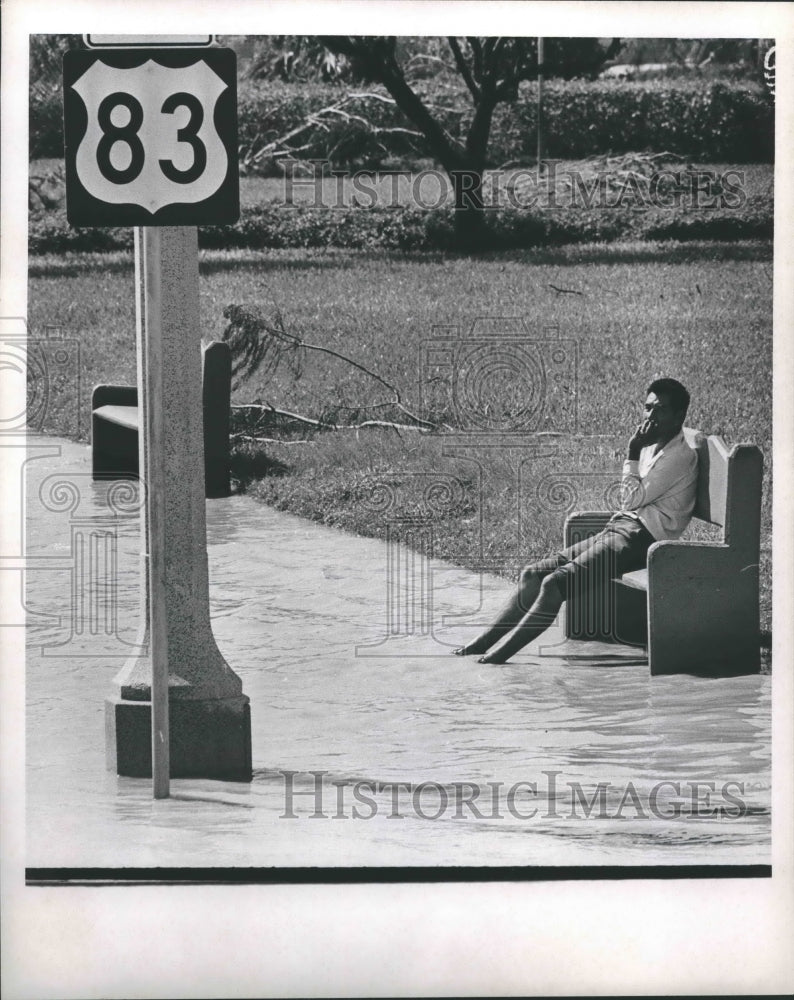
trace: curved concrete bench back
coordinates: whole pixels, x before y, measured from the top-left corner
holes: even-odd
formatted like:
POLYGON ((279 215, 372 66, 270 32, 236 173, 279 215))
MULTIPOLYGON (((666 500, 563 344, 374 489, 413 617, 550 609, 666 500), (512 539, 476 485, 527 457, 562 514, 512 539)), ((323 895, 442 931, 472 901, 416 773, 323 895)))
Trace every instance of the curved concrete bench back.
MULTIPOLYGON (((92 392, 92 471, 94 479, 139 478, 138 440, 139 415, 137 387, 97 385, 92 392)), ((207 498, 230 496, 229 444, 231 375, 231 356, 228 344, 216 341, 202 347, 202 384, 205 484, 207 498)))
MULTIPOLYGON (((605 583, 603 595, 594 600, 592 595, 569 594, 566 628, 569 637, 647 643, 651 674, 684 672, 714 674, 757 672, 760 668, 759 629, 759 567, 761 495, 763 456, 757 446, 742 444, 728 448, 720 437, 685 428, 686 442, 698 452, 698 483, 694 517, 721 527, 721 538, 714 543, 684 539, 656 542, 649 549, 647 569, 636 571, 605 583)), ((572 544, 601 530, 611 515, 606 512, 573 513, 565 523, 565 544, 572 544)))

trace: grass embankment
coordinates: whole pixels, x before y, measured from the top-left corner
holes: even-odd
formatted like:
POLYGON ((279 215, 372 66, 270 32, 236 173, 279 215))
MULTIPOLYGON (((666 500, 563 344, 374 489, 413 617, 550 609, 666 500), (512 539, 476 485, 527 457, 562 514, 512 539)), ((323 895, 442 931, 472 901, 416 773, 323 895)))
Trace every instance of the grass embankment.
MULTIPOLYGON (((728 442, 749 441, 759 444, 766 457, 762 546, 762 629, 771 622, 771 247, 765 243, 700 246, 668 243, 566 248, 550 251, 468 256, 284 252, 204 253, 201 260, 202 336, 219 338, 224 328, 223 309, 230 303, 281 309, 288 332, 357 360, 398 388, 408 409, 444 420, 458 430, 451 434, 377 429, 318 432, 296 426, 236 424, 236 433, 284 440, 259 443, 236 439, 234 469, 241 487, 270 505, 372 537, 400 531, 399 518, 431 516, 436 555, 470 567, 484 565, 510 576, 529 557, 559 545, 566 510, 599 507, 617 472, 648 381, 661 373, 675 375, 690 387, 693 398, 688 424, 722 435, 728 442), (524 319, 527 331, 509 345, 509 356, 525 360, 498 370, 479 365, 477 317, 524 319), (446 395, 429 355, 435 339, 447 335, 471 339, 470 370, 454 396, 446 395), (538 357, 548 366, 552 351, 562 347, 568 360, 575 346, 579 362, 561 361, 563 380, 540 391, 538 357), (517 434, 486 444, 468 431, 511 424, 503 399, 512 392, 517 434), (396 504, 385 510, 370 498, 373 483, 393 489, 396 504), (451 487, 450 499, 424 493, 431 480, 451 487), (538 439, 527 429, 538 422, 562 435, 538 439), (521 400, 532 397, 540 407, 527 425, 521 400), (555 489, 549 476, 570 486, 555 489)), ((97 382, 133 382, 135 365, 132 257, 122 254, 39 257, 31 267, 29 321, 34 335, 53 325, 81 342, 81 398, 67 385, 53 401, 43 428, 53 433, 70 433, 68 419, 79 405, 83 440, 89 432, 90 387, 97 382)), ((315 352, 299 352, 262 368, 233 392, 233 403, 260 401, 314 418, 354 423, 365 417, 401 419, 382 384, 341 361, 315 352)), ((506 329, 496 325, 494 344, 505 343, 506 329)))

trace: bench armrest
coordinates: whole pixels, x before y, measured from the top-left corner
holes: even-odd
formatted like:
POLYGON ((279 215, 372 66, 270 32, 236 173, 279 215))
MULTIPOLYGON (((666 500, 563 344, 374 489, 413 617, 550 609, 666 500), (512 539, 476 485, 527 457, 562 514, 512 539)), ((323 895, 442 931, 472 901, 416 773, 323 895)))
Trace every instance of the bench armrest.
POLYGON ((726 544, 677 540, 665 540, 652 544, 648 556, 648 621, 652 673, 703 672, 713 673, 727 670, 737 664, 744 672, 758 670, 758 564, 743 566, 735 551, 726 544))
POLYGON ((694 577, 714 577, 735 568, 735 559, 728 545, 719 542, 695 541, 678 539, 653 542, 648 551, 647 563, 650 576, 661 574, 673 578, 687 574, 694 577))
POLYGON ((663 540, 652 545, 648 552, 648 589, 650 605, 659 607, 657 602, 670 600, 670 595, 678 593, 687 594, 695 609, 700 602, 711 603, 720 593, 728 604, 732 590, 736 594, 758 592, 759 564, 742 566, 733 550, 727 544, 678 540, 663 540))

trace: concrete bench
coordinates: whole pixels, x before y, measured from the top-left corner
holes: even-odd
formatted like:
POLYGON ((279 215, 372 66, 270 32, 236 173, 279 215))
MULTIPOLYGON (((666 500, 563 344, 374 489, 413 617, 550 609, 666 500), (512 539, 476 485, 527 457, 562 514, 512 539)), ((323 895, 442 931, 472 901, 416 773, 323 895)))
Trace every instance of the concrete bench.
MULTIPOLYGON (((654 542, 648 552, 647 568, 605 581, 601 594, 569 594, 566 613, 566 634, 573 639, 592 639, 647 645, 651 674, 690 673, 718 675, 759 672, 760 666, 759 627, 759 585, 760 521, 763 456, 756 446, 741 444, 729 449, 720 437, 685 428, 685 440, 698 453, 698 485, 694 517, 720 527, 719 539, 712 542, 683 539, 654 542)), ((612 512, 574 512, 565 522, 565 545, 573 544, 602 530, 612 512)))
MULTIPOLYGON (((139 417, 137 388, 128 386, 97 385, 92 392, 92 479, 139 478, 138 438, 139 417)), ((231 376, 231 358, 229 346, 221 342, 214 342, 202 347, 202 382, 205 488, 208 499, 230 496, 230 448, 229 443, 231 376)))

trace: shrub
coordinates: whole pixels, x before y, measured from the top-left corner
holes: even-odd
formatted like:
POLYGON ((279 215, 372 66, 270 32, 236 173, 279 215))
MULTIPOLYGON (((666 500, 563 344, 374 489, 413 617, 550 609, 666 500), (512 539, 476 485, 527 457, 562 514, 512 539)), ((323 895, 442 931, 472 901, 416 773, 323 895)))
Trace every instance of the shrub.
POLYGON ((742 217, 732 213, 716 212, 718 213, 683 216, 655 222, 645 227, 643 235, 649 240, 673 240, 682 241, 705 240, 732 241, 750 239, 771 239, 773 235, 773 221, 771 217, 758 216, 742 217))
MULTIPOLYGON (((544 87, 544 117, 547 155, 562 158, 580 158, 601 153, 635 150, 667 150, 705 162, 772 162, 774 151, 774 104, 761 83, 683 78, 657 81, 552 81, 544 87)), ((301 125, 309 116, 355 92, 337 85, 267 83, 246 82, 238 87, 239 145, 244 156, 301 125)), ((377 132, 338 116, 326 128, 309 130, 295 140, 304 158, 329 159, 338 167, 348 169, 411 168, 418 158, 429 156, 423 140, 403 132, 377 132)), ((534 160, 536 145, 536 84, 524 83, 516 101, 498 106, 494 117, 490 148, 492 165, 534 160)), ((63 146, 61 94, 57 87, 33 87, 30 100, 30 157, 62 156, 63 146)), ((427 78, 420 85, 439 122, 452 135, 462 140, 472 117, 471 105, 466 92, 427 78)), ((345 108, 367 119, 377 129, 406 128, 406 121, 393 104, 359 97, 345 108)), ((272 174, 279 172, 278 157, 268 156, 255 169, 272 174)), ((386 92, 370 86, 368 92, 386 92)))
POLYGON ((133 231, 129 228, 75 228, 68 225, 65 211, 54 211, 31 217, 28 230, 29 252, 33 254, 74 251, 103 251, 132 248, 133 243, 133 231))
MULTIPOLYGON (((772 199, 750 198, 742 208, 729 210, 651 209, 641 212, 615 207, 584 209, 578 206, 490 211, 486 213, 487 234, 482 247, 489 249, 514 249, 624 240, 714 240, 771 239, 773 230, 772 199)), ((399 251, 452 250, 456 248, 453 209, 428 210, 412 207, 319 209, 268 205, 246 211, 235 225, 199 227, 199 246, 203 249, 314 249, 330 248, 395 250, 399 251)), ((67 225, 65 213, 59 210, 31 219, 29 243, 30 253, 127 249, 132 245, 132 231, 127 228, 99 229, 74 229, 67 225)))
MULTIPOLYGON (((668 151, 705 162, 772 162, 774 157, 774 106, 765 89, 749 82, 706 82, 683 79, 640 83, 610 81, 550 83, 544 89, 545 152, 547 156, 565 159, 636 150, 668 151)), ((514 106, 500 106, 495 117, 490 152, 494 163, 534 158, 537 126, 536 84, 523 87, 521 98, 514 106)))
MULTIPOLYGON (((544 88, 545 151, 548 156, 566 159, 637 150, 668 151, 705 162, 772 162, 774 154, 774 105, 761 84, 681 79, 638 83, 611 81, 553 81, 544 88)), ((309 144, 301 155, 308 159, 329 159, 339 169, 377 169, 389 165, 410 169, 417 159, 430 154, 423 141, 400 132, 377 134, 361 126, 354 129, 341 117, 325 130, 316 129, 301 135, 299 144, 309 144)), ((248 88, 240 101, 240 148, 248 149, 283 135, 314 113, 345 96, 344 89, 285 85, 278 88, 248 88)), ((492 166, 533 161, 536 154, 537 84, 523 84, 517 101, 499 105, 494 116, 489 153, 492 166)), ((445 90, 433 94, 433 81, 425 81, 428 97, 441 124, 452 135, 463 142, 473 114, 465 92, 445 90)), ((362 99, 349 108, 382 130, 406 125, 405 120, 393 104, 362 99)), ((273 158, 262 164, 266 172, 279 172, 273 158)))
POLYGON ((51 86, 40 84, 31 87, 29 97, 29 155, 31 159, 59 157, 64 156, 63 123, 63 104, 61 87, 55 85, 51 86))

